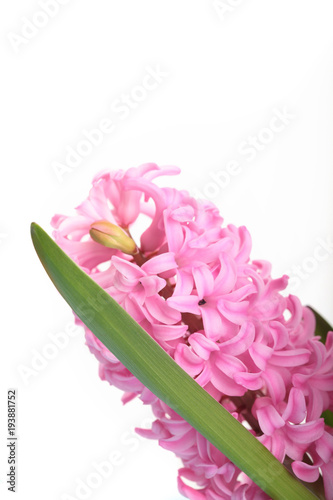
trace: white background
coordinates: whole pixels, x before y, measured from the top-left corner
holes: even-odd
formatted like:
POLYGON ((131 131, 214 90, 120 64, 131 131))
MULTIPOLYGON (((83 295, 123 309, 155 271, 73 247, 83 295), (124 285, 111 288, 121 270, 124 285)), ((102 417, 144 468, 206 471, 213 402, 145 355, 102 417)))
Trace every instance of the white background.
POLYGON ((141 442, 131 434, 151 413, 135 401, 122 408, 119 391, 98 379, 97 362, 84 344, 82 331, 39 370, 24 380, 18 367, 32 367, 34 352, 41 354, 50 341, 49 335, 65 331, 72 318, 70 310, 49 281, 34 252, 29 235, 29 223, 34 220, 50 232, 49 220, 55 212, 68 214, 86 197, 92 177, 102 168, 124 169, 149 161, 180 166, 183 174, 164 183, 204 193, 218 205, 226 222, 249 227, 253 240, 252 257, 272 260, 274 278, 298 266, 302 275, 292 290, 304 303, 313 305, 332 323, 333 269, 333 249, 323 250, 322 242, 332 237, 332 137, 333 41, 331 0, 224 1, 229 8, 225 13, 210 0, 128 0, 120 2, 113 0, 72 0, 60 6, 53 18, 40 14, 42 1, 31 0, 1 1, 1 193, 0 232, 2 328, 0 414, 0 496, 6 498, 7 451, 6 446, 6 390, 12 386, 18 390, 18 470, 17 499, 52 500, 80 498, 74 494, 78 479, 85 482, 98 463, 119 451, 122 458, 109 477, 85 498, 126 500, 132 498, 179 500, 176 482, 177 459, 154 442, 141 442), (114 121, 115 129, 60 181, 53 168, 56 161, 64 163, 67 147, 75 147, 84 137, 82 130, 94 130, 105 117, 114 121), (125 93, 145 98, 123 118, 110 106, 125 93), (237 149, 253 135, 271 140, 251 159, 237 149), (293 116, 279 133, 262 132, 274 115, 274 108, 293 116), (137 89, 147 74, 147 67, 165 73, 155 89, 144 94, 137 89), (221 177, 232 159, 239 162, 238 171, 223 188, 212 184, 211 173, 221 177), (46 26, 28 30, 28 20, 46 26), (321 260, 314 258, 319 243, 321 260), (18 38, 24 33, 31 38, 18 38))

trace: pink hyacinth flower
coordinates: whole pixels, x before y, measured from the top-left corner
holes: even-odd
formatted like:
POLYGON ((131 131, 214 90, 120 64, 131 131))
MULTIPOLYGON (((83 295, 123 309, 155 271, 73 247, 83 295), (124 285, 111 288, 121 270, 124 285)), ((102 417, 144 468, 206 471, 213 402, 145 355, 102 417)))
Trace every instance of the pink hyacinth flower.
MULTIPOLYGON (((123 307, 175 361, 258 439, 279 461, 288 465, 299 479, 308 483, 323 482, 327 500, 333 500, 333 432, 321 416, 324 410, 333 410, 333 332, 328 332, 326 345, 315 335, 315 320, 311 310, 303 306, 296 296, 282 294, 288 283, 288 276, 272 280, 270 263, 263 260, 251 260, 251 239, 246 227, 226 226, 216 207, 211 202, 194 200, 186 191, 158 187, 153 181, 157 176, 178 174, 179 168, 172 167, 161 168, 151 162, 125 171, 105 171, 95 176, 89 195, 77 208, 75 216, 56 215, 52 221, 55 239, 68 255, 123 307), (118 226, 116 247, 102 245, 104 240, 112 243, 112 237, 92 238, 91 228, 106 230, 111 225, 118 226), (151 220, 138 241, 131 243, 131 230, 142 213, 151 220), (123 233, 126 249, 120 245, 123 233)), ((269 497, 221 453, 175 412, 146 388, 105 347, 84 324, 87 345, 99 362, 101 378, 124 391, 123 403, 137 397, 151 406, 156 419, 150 429, 136 429, 143 437, 158 440, 162 447, 175 453, 184 462, 178 477, 179 492, 191 500, 263 500, 269 497)))

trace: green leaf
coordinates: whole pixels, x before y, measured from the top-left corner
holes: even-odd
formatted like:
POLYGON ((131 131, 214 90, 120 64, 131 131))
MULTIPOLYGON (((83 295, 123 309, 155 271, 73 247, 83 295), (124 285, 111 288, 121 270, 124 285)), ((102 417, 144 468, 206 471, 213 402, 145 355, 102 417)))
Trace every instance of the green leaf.
POLYGON ((314 313, 316 321, 315 334, 321 337, 321 340, 324 344, 326 341, 328 331, 333 331, 333 329, 331 325, 314 309, 310 306, 306 306, 314 313))
POLYGON ((263 490, 274 500, 308 500, 318 498, 288 472, 286 468, 227 411, 203 389, 184 371, 173 360, 111 297, 77 266, 38 225, 32 224, 31 229, 32 239, 37 253, 46 271, 56 287, 70 306, 87 326, 114 355, 150 390, 186 420, 243 471, 263 490))
POLYGON ((333 427, 333 412, 329 410, 327 410, 322 413, 321 417, 324 418, 325 424, 331 427, 333 427))

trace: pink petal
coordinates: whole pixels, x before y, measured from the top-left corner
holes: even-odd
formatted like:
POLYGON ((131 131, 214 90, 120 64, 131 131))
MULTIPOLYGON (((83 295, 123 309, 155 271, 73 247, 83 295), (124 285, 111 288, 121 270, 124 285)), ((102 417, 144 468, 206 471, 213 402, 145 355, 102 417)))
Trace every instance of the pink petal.
POLYGON ((173 219, 172 214, 172 210, 167 208, 166 208, 163 213, 166 237, 168 244, 169 251, 173 252, 177 255, 181 249, 184 243, 184 233, 181 224, 173 219))
POLYGON ((218 308, 222 315, 226 317, 230 322, 240 325, 247 319, 247 312, 249 304, 249 301, 237 302, 232 302, 222 299, 218 304, 218 308))
POLYGON ((283 439, 281 435, 280 436, 278 432, 270 438, 271 440, 270 450, 273 455, 282 463, 284 461, 285 455, 285 444, 283 439))
POLYGON ((333 391, 333 373, 329 373, 321 375, 322 374, 320 374, 311 378, 311 382, 310 382, 312 387, 317 388, 322 391, 333 391))
MULTIPOLYGON (((198 453, 203 462, 207 462, 209 461, 208 450, 208 441, 199 433, 198 432, 196 436, 198 453)), ((193 474, 192 470, 190 473, 193 474)))
POLYGON ((289 424, 287 421, 286 427, 289 439, 296 443, 303 444, 310 443, 317 440, 323 435, 324 431, 324 419, 319 420, 305 423, 296 425, 289 424))
POLYGON ((237 335, 231 339, 227 341, 220 344, 220 348, 223 353, 234 355, 238 355, 246 351, 252 343, 254 339, 255 335, 255 329, 253 324, 249 322, 244 322, 241 326, 239 331, 237 335))
POLYGON ((195 215, 195 214, 194 210, 192 206, 184 206, 177 208, 172 211, 172 215, 173 219, 179 222, 187 222, 192 220, 195 215))
POLYGON ((144 388, 140 396, 140 399, 145 405, 150 404, 150 405, 157 401, 159 401, 158 400, 157 396, 150 391, 147 387, 144 387, 144 388))
POLYGON ((124 392, 123 397, 122 395, 121 400, 124 405, 131 401, 132 400, 136 397, 137 397, 137 394, 134 392, 124 392))
POLYGON ((228 293, 232 290, 235 285, 237 278, 237 270, 235 262, 226 254, 222 253, 219 258, 221 267, 220 271, 215 281, 216 293, 219 295, 223 295, 228 293))
POLYGON ((173 296, 186 296, 191 294, 194 285, 192 273, 190 274, 184 270, 178 269, 177 272, 177 276, 176 287, 175 287, 173 296))
POLYGON ((326 500, 333 500, 333 461, 330 461, 330 462, 321 466, 323 477, 325 493, 326 500))
POLYGON ((145 304, 148 312, 157 320, 168 325, 176 323, 180 321, 181 317, 178 311, 173 309, 161 296, 157 295, 152 297, 147 297, 145 304))
POLYGON ((244 276, 249 277, 255 286, 257 292, 256 299, 259 300, 263 294, 265 288, 265 284, 263 279, 259 273, 255 270, 249 266, 245 266, 244 271, 243 270, 244 276))
MULTIPOLYGON (((60 226, 68 217, 64 215, 60 214, 55 214, 52 218, 50 223, 52 227, 58 229, 60 226)), ((82 221, 84 221, 84 226, 87 226, 87 222, 85 218, 82 218, 82 221)), ((75 223, 74 226, 75 228, 75 223)))
POLYGON ((234 378, 235 382, 236 382, 241 385, 246 389, 251 390, 258 390, 262 388, 263 383, 261 375, 261 372, 257 373, 252 373, 245 372, 241 373, 236 373, 233 378, 234 378))
MULTIPOLYGON (((251 237, 249 233, 249 232, 245 226, 240 226, 239 228, 235 228, 239 238, 239 248, 236 256, 235 259, 237 263, 247 262, 251 250, 252 244, 251 237)), ((228 226, 229 227, 233 225, 228 226)))
POLYGON ((233 244, 231 240, 227 238, 221 240, 214 243, 209 243, 204 247, 202 247, 203 243, 202 239, 199 243, 199 237, 198 240, 190 240, 188 243, 188 247, 196 250, 196 254, 201 262, 208 264, 217 260, 223 251, 229 251, 233 244))
POLYGON ((124 308, 128 314, 130 314, 135 321, 140 322, 144 319, 144 313, 142 309, 136 301, 134 298, 134 300, 129 296, 127 296, 122 304, 121 304, 124 308))
POLYGON ((156 207, 155 214, 151 224, 145 232, 141 236, 141 248, 144 253, 156 251, 162 244, 165 237, 165 233, 161 219, 163 222, 163 210, 166 208, 163 190, 142 178, 138 178, 134 179, 128 179, 126 182, 126 189, 130 189, 142 191, 145 194, 146 198, 152 198, 156 207))
POLYGON ((167 299, 167 304, 174 309, 181 312, 188 312, 193 314, 200 315, 201 311, 198 303, 200 299, 199 299, 197 295, 191 295, 187 296, 173 296, 167 299))
MULTIPOLYGON (((306 393, 308 397, 307 412, 307 417, 308 421, 316 420, 320 417, 324 409, 324 405, 323 396, 321 391, 308 386, 306 393)), ((298 384, 293 384, 296 385, 298 384)), ((301 388, 302 390, 302 385, 301 388)))
POLYGON ((285 421, 289 421, 293 423, 298 424, 302 422, 306 416, 307 412, 305 398, 303 393, 300 389, 292 388, 289 395, 288 399, 288 403, 282 415, 282 417, 285 421))
POLYGON ((186 497, 192 500, 206 500, 206 495, 198 490, 195 489, 185 484, 179 476, 178 479, 178 489, 180 493, 181 494, 185 497, 186 497))
POLYGON ((224 353, 220 353, 214 357, 215 364, 223 373, 232 378, 236 373, 245 372, 247 371, 245 364, 237 358, 233 356, 224 353))
POLYGON ((100 364, 100 367, 104 370, 100 373, 100 377, 105 380, 114 385, 118 388, 128 392, 129 390, 141 392, 143 388, 143 384, 133 376, 126 374, 128 373, 122 374, 106 369, 108 368, 100 364))
POLYGON ((156 294, 165 287, 166 283, 167 282, 163 279, 156 276, 145 276, 140 279, 140 281, 144 289, 146 296, 150 297, 156 294))
POLYGON ((289 336, 286 327, 279 322, 277 321, 270 321, 269 324, 269 330, 272 336, 274 342, 273 346, 275 350, 279 350, 285 347, 289 340, 289 336))
MULTIPOLYGON (((220 371, 217 367, 211 366, 212 374, 211 381, 215 388, 222 392, 224 394, 231 396, 243 396, 247 390, 245 387, 243 387, 235 381, 220 371)), ((236 375, 234 378, 236 379, 236 375)))
POLYGON ((227 294, 225 297, 225 301, 230 302, 239 302, 243 300, 250 295, 251 295, 257 292, 256 287, 252 284, 247 284, 236 290, 227 294))
POLYGON ((318 466, 309 465, 309 464, 299 461, 294 461, 291 465, 293 471, 296 476, 303 481, 311 483, 316 481, 319 477, 319 470, 318 466))
POLYGON ((285 422, 276 409, 272 405, 268 405, 257 409, 257 418, 260 426, 264 434, 271 436, 275 431, 275 430, 280 428, 284 426, 285 422))
POLYGON ((209 307, 207 303, 200 308, 204 326, 206 336, 212 340, 217 340, 223 335, 222 321, 221 317, 218 311, 213 307, 209 307))
POLYGON ((254 260, 253 259, 252 264, 255 265, 263 279, 265 279, 269 278, 271 274, 271 270, 272 266, 270 262, 262 259, 258 260, 254 260))
POLYGON ((114 266, 118 271, 129 279, 133 280, 134 279, 139 279, 145 275, 145 274, 139 266, 135 264, 129 262, 116 256, 113 256, 111 260, 111 261, 114 266))
POLYGON ((168 176, 177 175, 182 171, 179 167, 172 165, 167 165, 159 166, 154 163, 147 163, 140 166, 145 168, 145 178, 146 178, 151 181, 157 177, 168 175, 168 176))
POLYGON ((279 351, 275 351, 272 356, 270 360, 271 364, 279 366, 288 366, 286 367, 294 366, 303 365, 309 360, 311 352, 307 349, 291 349, 289 350, 279 351))
POLYGON ((153 329, 154 337, 158 340, 166 341, 178 339, 184 336, 187 331, 187 325, 153 325, 153 329))
POLYGON ((265 295, 267 296, 271 296, 274 294, 271 292, 277 292, 283 290, 287 287, 289 279, 287 275, 283 275, 282 277, 277 279, 273 279, 269 282, 267 286, 265 295))
POLYGON ((179 365, 192 377, 197 375, 203 370, 204 363, 187 345, 183 344, 178 344, 175 353, 174 358, 178 365, 179 365))
POLYGON ((150 439, 157 439, 170 438, 170 434, 165 428, 159 421, 155 421, 152 425, 152 429, 136 428, 135 427, 135 432, 139 435, 145 438, 150 439))
POLYGON ((191 430, 191 428, 190 424, 186 421, 179 417, 177 418, 179 419, 170 419, 163 417, 160 420, 171 434, 175 436, 177 435, 180 436, 187 432, 191 430))
POLYGON ((192 238, 188 243, 190 248, 201 249, 206 249, 211 245, 213 241, 217 241, 220 237, 220 234, 221 230, 218 226, 209 230, 204 231, 203 233, 196 237, 194 235, 192 238))
POLYGON ((145 262, 141 267, 143 271, 149 274, 153 274, 155 275, 172 269, 176 269, 178 267, 176 262, 175 257, 173 252, 167 252, 160 255, 154 257, 145 262))
POLYGON ((264 372, 262 374, 263 378, 267 386, 270 395, 275 405, 276 404, 285 399, 286 390, 285 383, 282 377, 278 371, 269 368, 264 372))
POLYGON ((212 351, 219 351, 219 348, 217 344, 200 333, 194 333, 190 335, 188 340, 193 349, 196 353, 199 356, 203 359, 208 360, 212 351))
POLYGON ((201 373, 195 377, 196 382, 201 386, 205 388, 206 385, 210 382, 211 378, 211 370, 209 366, 205 365, 201 373))
POLYGON ((191 430, 179 438, 178 436, 174 436, 168 439, 163 439, 159 441, 159 445, 163 448, 172 451, 177 454, 178 452, 182 452, 187 449, 191 447, 195 442, 195 432, 193 428, 191 430))
MULTIPOLYGON (((303 308, 299 299, 299 298, 293 295, 289 295, 288 300, 288 309, 290 310, 291 314, 291 318, 286 322, 286 326, 290 329, 295 328, 298 326, 302 319, 303 313, 303 308)), ((285 275, 284 278, 286 278, 285 275)))
POLYGON ((316 451, 322 460, 326 463, 330 461, 331 459, 333 462, 333 435, 328 432, 325 431, 323 435, 317 440, 316 445, 316 451))
POLYGON ((108 262, 113 255, 118 254, 118 256, 120 252, 103 246, 93 241, 86 241, 82 242, 69 240, 63 241, 64 240, 59 241, 58 237, 56 235, 55 239, 59 246, 76 262, 82 267, 86 267, 90 270, 97 266, 103 262, 108 262))
POLYGON ((265 370, 266 368, 267 361, 271 358, 273 351, 274 350, 266 345, 265 345, 258 342, 253 342, 249 349, 249 353, 257 367, 261 370, 265 370))
POLYGON ((193 275, 195 283, 199 298, 201 299, 208 296, 212 293, 214 286, 214 280, 211 272, 208 267, 204 265, 193 269, 193 275))

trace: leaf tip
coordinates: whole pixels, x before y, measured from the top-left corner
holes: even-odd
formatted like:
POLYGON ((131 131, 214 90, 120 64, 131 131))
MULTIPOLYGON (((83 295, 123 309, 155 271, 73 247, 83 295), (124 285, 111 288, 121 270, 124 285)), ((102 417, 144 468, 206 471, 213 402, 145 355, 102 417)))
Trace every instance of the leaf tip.
POLYGON ((39 239, 41 235, 42 229, 37 223, 33 222, 32 222, 30 226, 31 240, 32 238, 33 245, 38 255, 39 255, 38 246, 38 239, 39 239))
POLYGON ((34 222, 32 222, 30 226, 30 230, 32 238, 35 234, 36 230, 36 228, 39 226, 34 222))

